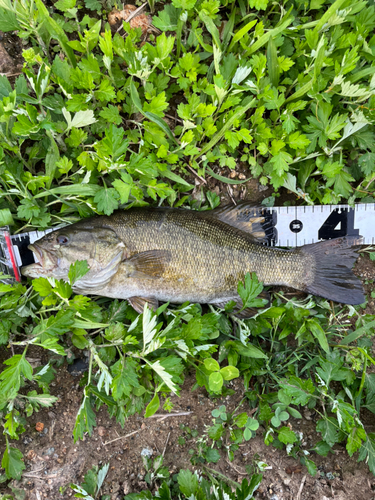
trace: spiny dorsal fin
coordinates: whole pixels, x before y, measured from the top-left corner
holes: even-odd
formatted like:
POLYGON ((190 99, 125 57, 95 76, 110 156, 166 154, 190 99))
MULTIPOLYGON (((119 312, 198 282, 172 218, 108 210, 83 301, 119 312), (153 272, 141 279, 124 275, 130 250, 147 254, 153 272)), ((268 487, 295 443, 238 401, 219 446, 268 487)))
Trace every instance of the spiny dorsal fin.
POLYGON ((129 276, 143 278, 158 278, 162 276, 170 260, 171 256, 170 252, 165 250, 152 250, 148 251, 142 252, 133 256, 127 261, 134 270, 130 272, 129 276))
POLYGON ((264 212, 268 209, 264 207, 246 202, 242 202, 237 205, 228 205, 216 209, 207 213, 211 216, 220 220, 225 223, 250 234, 257 242, 262 243, 267 241, 272 238, 273 232, 273 224, 269 221, 267 222, 264 216, 264 212))
POLYGON ((131 306, 140 314, 142 314, 144 310, 144 304, 145 306, 146 302, 151 310, 155 311, 158 309, 159 303, 157 299, 153 298, 133 297, 131 297, 127 299, 131 306))

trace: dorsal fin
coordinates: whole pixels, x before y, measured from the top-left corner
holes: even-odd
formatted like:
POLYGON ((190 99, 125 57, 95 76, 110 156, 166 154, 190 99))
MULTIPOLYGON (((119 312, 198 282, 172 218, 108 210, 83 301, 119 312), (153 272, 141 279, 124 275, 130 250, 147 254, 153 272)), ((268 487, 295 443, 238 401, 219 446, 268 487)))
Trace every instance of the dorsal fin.
POLYGON ((270 241, 274 236, 274 225, 270 217, 265 217, 268 208, 246 202, 242 202, 236 205, 228 205, 215 209, 209 213, 209 215, 220 220, 225 223, 248 233, 259 243, 264 243, 270 241))

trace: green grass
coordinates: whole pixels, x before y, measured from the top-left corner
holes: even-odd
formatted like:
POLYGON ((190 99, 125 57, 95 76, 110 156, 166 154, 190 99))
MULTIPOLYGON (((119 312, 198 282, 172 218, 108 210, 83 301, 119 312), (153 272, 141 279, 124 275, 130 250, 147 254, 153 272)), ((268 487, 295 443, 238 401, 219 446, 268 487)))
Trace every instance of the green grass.
MULTIPOLYGON (((18 36, 26 42, 23 73, 11 84, 5 76, 0 77, 0 224, 10 224, 14 232, 73 222, 96 213, 109 215, 117 208, 162 204, 208 210, 217 206, 221 198, 208 190, 202 204, 190 197, 194 182, 191 171, 206 179, 213 177, 223 182, 239 183, 225 175, 239 164, 248 167, 248 176, 273 187, 273 198, 286 186, 305 204, 372 201, 375 179, 375 10, 373 1, 290 1, 273 5, 266 0, 216 1, 175 0, 166 4, 156 3, 153 25, 161 31, 141 44, 141 32, 124 23, 125 37, 111 31, 105 17, 114 5, 96 0, 58 0, 52 10, 41 2, 0 0, 0 31, 18 30, 18 36)), ((213 308, 206 314, 199 305, 162 308, 155 314, 146 309, 141 317, 125 302, 73 295, 72 283, 86 269, 78 262, 70 273, 70 283, 37 278, 32 284, 0 285, 0 344, 13 347, 0 375, 0 411, 6 444, 3 480, 20 477, 25 466, 16 442, 24 430, 25 419, 40 408, 53 405, 55 398, 49 394, 49 384, 71 346, 90 351, 90 363, 74 431, 75 440, 95 427, 95 409, 103 404, 122 425, 130 414, 145 410, 148 417, 161 406, 170 411, 169 391, 179 392, 187 368, 195 370, 197 383, 213 395, 230 394, 228 380, 240 376, 250 408, 258 408, 251 418, 265 427, 264 442, 286 448, 314 474, 317 468, 301 449, 301 437, 285 424, 289 418, 300 418, 304 405, 318 413, 316 452, 325 456, 336 443, 344 442, 349 454, 366 461, 375 474, 375 441, 362 424, 362 410, 374 412, 375 379, 368 367, 375 363, 370 355, 375 319, 358 307, 334 307, 324 300, 295 301, 275 294, 271 306, 250 320, 241 321, 213 308), (35 344, 51 352, 50 364, 33 370, 25 355, 35 344), (27 391, 30 380, 36 381, 39 391, 27 391)), ((251 439, 258 424, 246 426, 245 418, 226 439, 226 451, 234 452, 240 439, 251 439)), ((246 301, 254 301, 261 288, 250 275, 238 289, 246 301)), ((203 444, 200 458, 206 461, 203 444)))

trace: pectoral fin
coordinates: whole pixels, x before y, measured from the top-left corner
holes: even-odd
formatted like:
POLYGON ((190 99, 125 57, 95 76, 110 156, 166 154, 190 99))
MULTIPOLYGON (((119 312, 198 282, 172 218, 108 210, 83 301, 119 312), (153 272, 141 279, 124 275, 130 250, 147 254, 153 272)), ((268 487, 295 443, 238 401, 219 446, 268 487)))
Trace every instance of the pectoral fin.
POLYGON ((150 309, 154 310, 155 312, 158 308, 159 304, 157 299, 151 298, 135 297, 131 297, 127 299, 131 306, 140 314, 142 315, 146 302, 150 309))
POLYGON ((148 278, 154 279, 156 278, 160 278, 164 272, 170 260, 170 252, 163 250, 151 250, 149 251, 141 252, 128 259, 128 262, 134 270, 131 271, 129 275, 134 278, 136 277, 141 279, 148 278))

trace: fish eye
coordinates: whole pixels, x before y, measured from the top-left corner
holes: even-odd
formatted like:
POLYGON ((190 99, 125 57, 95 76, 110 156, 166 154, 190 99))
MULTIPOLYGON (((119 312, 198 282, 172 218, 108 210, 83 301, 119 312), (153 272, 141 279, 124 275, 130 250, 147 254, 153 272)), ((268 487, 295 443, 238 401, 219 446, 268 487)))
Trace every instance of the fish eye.
POLYGON ((63 235, 59 235, 57 238, 57 243, 60 245, 64 245, 68 243, 69 242, 69 238, 68 237, 63 235))

